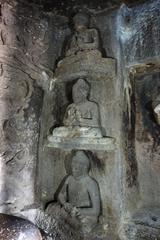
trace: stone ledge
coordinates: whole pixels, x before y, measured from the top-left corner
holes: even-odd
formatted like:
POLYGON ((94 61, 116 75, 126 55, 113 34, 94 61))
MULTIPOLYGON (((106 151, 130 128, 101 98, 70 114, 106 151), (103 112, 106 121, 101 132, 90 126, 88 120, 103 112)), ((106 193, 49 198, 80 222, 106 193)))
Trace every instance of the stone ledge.
POLYGON ((111 79, 116 78, 116 71, 115 73, 116 65, 116 60, 112 58, 102 58, 101 53, 97 50, 93 50, 91 51, 85 51, 73 56, 66 57, 61 61, 58 64, 58 66, 54 74, 54 81, 57 81, 58 83, 62 82, 66 82, 76 79, 74 78, 85 77, 90 76, 94 80, 96 76, 97 81, 101 81, 102 79, 106 81, 108 81, 111 79))
POLYGON ((68 149, 73 150, 71 149, 88 150, 95 150, 110 151, 114 151, 116 147, 115 140, 114 138, 110 137, 105 137, 99 136, 97 133, 97 136, 93 134, 87 135, 86 136, 82 135, 81 136, 77 134, 78 135, 70 134, 71 135, 64 134, 63 136, 58 134, 57 135, 53 133, 53 134, 49 136, 46 145, 46 147, 64 149, 68 149))

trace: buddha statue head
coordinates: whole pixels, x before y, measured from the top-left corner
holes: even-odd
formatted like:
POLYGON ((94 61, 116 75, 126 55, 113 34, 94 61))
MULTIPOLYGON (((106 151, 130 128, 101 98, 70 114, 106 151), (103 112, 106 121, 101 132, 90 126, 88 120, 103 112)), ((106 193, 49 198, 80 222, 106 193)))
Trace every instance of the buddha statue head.
POLYGON ((89 15, 83 12, 81 12, 77 13, 73 18, 73 21, 75 30, 79 32, 79 31, 83 31, 83 30, 88 28, 90 22, 90 18, 89 15))
POLYGON ((73 102, 76 103, 85 102, 87 99, 89 95, 90 89, 90 87, 86 80, 82 78, 80 78, 73 86, 72 90, 72 94, 73 102))
POLYGON ((85 176, 89 172, 90 166, 90 161, 86 154, 85 155, 84 151, 77 151, 73 157, 72 160, 71 167, 72 171, 72 175, 76 178, 79 178, 85 176))

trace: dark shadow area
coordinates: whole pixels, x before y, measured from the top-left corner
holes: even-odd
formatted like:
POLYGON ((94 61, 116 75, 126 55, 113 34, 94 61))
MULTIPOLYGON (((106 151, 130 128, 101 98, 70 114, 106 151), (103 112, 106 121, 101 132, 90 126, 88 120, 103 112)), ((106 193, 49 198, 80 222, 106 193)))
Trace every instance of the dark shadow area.
MULTIPOLYGON (((80 8, 84 6, 88 7, 86 8, 97 9, 97 5, 98 3, 99 9, 109 8, 108 7, 114 6, 118 6, 121 2, 121 0, 109 0, 111 1, 99 0, 97 3, 97 0, 89 0, 91 1, 83 0, 75 0, 77 1, 71 0, 69 1, 65 0, 61 1, 57 0, 51 1, 53 0, 30 0, 27 2, 32 3, 33 3, 41 5, 46 11, 50 11, 54 9, 52 8, 56 8, 62 14, 69 14, 71 10, 77 6, 80 8)), ((22 1, 24 0, 20 0, 22 1)))
POLYGON ((147 139, 147 134, 149 134, 153 137, 154 141, 154 146, 153 148, 159 145, 160 143, 160 127, 156 120, 153 107, 153 103, 156 99, 157 95, 158 97, 160 92, 159 80, 160 74, 158 73, 154 73, 156 74, 151 74, 142 76, 141 79, 137 80, 137 101, 142 112, 143 127, 142 130, 142 141, 149 141, 148 137, 147 139), (142 84, 139 83, 142 82, 142 84))
POLYGON ((138 186, 138 169, 136 157, 135 146, 135 130, 136 124, 135 126, 136 117, 135 112, 136 114, 136 108, 135 93, 136 95, 134 81, 133 79, 132 86, 132 91, 130 91, 130 102, 131 104, 130 109, 127 110, 123 115, 123 131, 125 135, 125 143, 126 147, 125 149, 126 169, 126 175, 127 179, 126 180, 128 187, 138 186), (129 110, 130 112, 130 117, 129 114, 129 110))

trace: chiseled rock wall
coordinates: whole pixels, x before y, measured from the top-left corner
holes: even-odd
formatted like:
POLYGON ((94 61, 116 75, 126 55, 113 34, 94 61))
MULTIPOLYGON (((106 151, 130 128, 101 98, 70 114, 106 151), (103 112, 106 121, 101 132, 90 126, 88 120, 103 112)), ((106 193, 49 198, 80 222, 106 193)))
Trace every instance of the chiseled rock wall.
MULTIPOLYGON (((54 187, 61 175, 54 176, 54 172, 64 167, 57 164, 59 158, 65 158, 55 151, 53 160, 53 150, 44 148, 45 139, 56 123, 56 114, 58 110, 58 104, 52 104, 57 101, 55 92, 50 90, 54 88, 50 85, 53 75, 52 71, 63 54, 64 41, 70 32, 67 17, 56 15, 42 11, 41 7, 25 4, 17 4, 14 0, 9 3, 2 3, 0 15, 0 142, 0 211, 10 213, 20 213, 22 209, 32 208, 33 204, 40 202, 44 204, 52 199, 56 190, 54 187)), ((159 77, 152 76, 152 72, 158 72, 160 49, 159 29, 160 24, 159 15, 160 4, 158 0, 154 0, 129 8, 125 5, 110 11, 100 10, 92 18, 91 25, 99 30, 104 56, 114 57, 117 61, 117 76, 115 84, 114 102, 109 99, 111 112, 107 117, 113 126, 109 126, 118 140, 118 148, 115 155, 108 159, 106 163, 107 175, 107 202, 106 208, 108 212, 111 238, 115 239, 114 234, 118 229, 120 223, 119 233, 121 239, 153 239, 147 236, 158 234, 156 230, 160 226, 152 224, 160 215, 150 216, 149 211, 149 205, 153 204, 152 208, 159 207, 159 174, 157 170, 159 154, 158 149, 152 148, 153 142, 157 143, 149 123, 145 134, 151 138, 139 138, 136 134, 146 121, 136 122, 136 117, 133 110, 135 106, 134 101, 144 97, 135 91, 139 85, 134 86, 132 80, 139 81, 144 72, 150 76, 149 84, 159 77), (135 75, 137 64, 141 75, 135 75), (145 207, 144 211, 138 212, 140 207, 145 207), (155 156, 153 164, 151 152, 155 156), (145 222, 149 222, 147 226, 145 231, 145 222), (144 161, 143 161, 143 150, 145 150, 144 161), (141 145, 145 149, 138 150, 141 145), (139 223, 144 226, 141 232, 141 228, 139 223), (147 219, 143 218, 145 211, 147 219), (112 109, 115 113, 112 117, 112 109), (135 219, 133 214, 137 214, 135 219), (111 121, 114 116, 114 122, 111 121), (142 234, 147 231, 151 232, 142 234)), ((145 82, 145 76, 142 81, 145 82)), ((152 100, 148 98, 147 102, 152 100)))
POLYGON ((154 116, 152 105, 153 100, 157 97, 159 86, 160 46, 159 42, 160 26, 160 21, 159 17, 160 11, 160 5, 159 1, 146 1, 146 3, 138 5, 130 9, 123 5, 119 10, 117 21, 119 25, 118 31, 121 53, 120 63, 121 75, 124 96, 123 119, 123 123, 124 159, 122 167, 124 170, 122 177, 124 185, 123 190, 123 194, 124 198, 122 210, 122 228, 120 228, 120 233, 121 239, 159 239, 159 221, 160 217, 159 212, 160 204, 159 183, 159 126, 154 116))
POLYGON ((50 61, 51 57, 47 52, 51 52, 53 48, 49 43, 50 39, 49 34, 49 25, 47 17, 43 15, 38 9, 23 5, 19 5, 14 0, 13 2, 1 4, 0 29, 0 105, 0 159, 1 157, 0 166, 0 211, 3 212, 19 213, 24 208, 31 204, 35 204, 36 194, 36 176, 38 149, 40 122, 43 100, 45 90, 42 84, 42 77, 46 80, 45 84, 46 88, 51 74, 50 68, 52 68, 53 61, 50 61))

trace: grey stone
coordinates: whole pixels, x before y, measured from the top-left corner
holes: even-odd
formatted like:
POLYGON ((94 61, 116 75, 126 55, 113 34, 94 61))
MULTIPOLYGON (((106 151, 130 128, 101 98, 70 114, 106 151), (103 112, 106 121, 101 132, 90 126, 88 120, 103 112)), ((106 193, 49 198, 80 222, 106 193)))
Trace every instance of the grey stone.
POLYGON ((90 87, 87 82, 83 79, 78 79, 76 83, 72 86, 72 93, 73 103, 68 106, 65 113, 64 117, 63 122, 64 127, 54 128, 52 135, 48 137, 48 141, 47 146, 52 147, 68 149, 82 149, 96 150, 94 149, 100 150, 111 151, 115 149, 114 142, 114 138, 103 138, 101 129, 101 125, 99 112, 99 108, 98 104, 92 101, 88 100, 88 98, 90 91, 90 87))
POLYGON ((72 126, 87 127, 100 128, 100 124, 99 109, 98 104, 87 99, 90 93, 90 88, 88 83, 83 79, 78 79, 76 83, 74 85, 72 89, 72 95, 73 103, 68 106, 65 114, 63 122, 64 126, 72 126))
POLYGON ((127 239, 136 240, 140 240, 144 239, 147 240, 151 239, 155 239, 159 240, 160 238, 160 209, 153 207, 152 208, 140 209, 135 213, 133 215, 130 221, 127 222, 129 223, 124 223, 122 228, 120 231, 120 239, 124 239, 123 240, 127 239))
POLYGON ((84 51, 98 49, 99 47, 99 40, 98 31, 95 29, 90 29, 88 28, 89 24, 89 17, 86 13, 80 12, 75 15, 73 19, 75 33, 72 35, 66 50, 66 56, 75 55, 79 54, 79 52, 83 52, 84 51))
POLYGON ((0 239, 3 240, 15 240, 19 239, 28 240, 42 240, 42 237, 40 232, 38 228, 33 224, 27 220, 23 219, 22 218, 1 213, 0 216, 0 239))
POLYGON ((72 174, 67 177, 58 195, 58 200, 60 203, 70 215, 79 219, 82 225, 82 229, 84 233, 89 233, 94 228, 98 221, 98 217, 100 213, 100 195, 98 186, 95 180, 88 175, 89 170, 90 166, 90 162, 88 158, 83 151, 77 151, 73 157, 71 164, 71 168, 72 174))
MULTIPOLYGON (((31 1, 20 0, 16 1, 9 1, 1 1, 0 8, 0 137, 0 212, 19 214, 27 212, 26 217, 35 219, 30 207, 36 203, 40 203, 43 213, 47 214, 44 218, 49 227, 52 228, 45 205, 53 198, 63 176, 70 173, 68 168, 72 154, 70 146, 87 150, 86 152, 92 156, 90 176, 98 182, 101 199, 101 210, 102 214, 99 218, 99 227, 94 229, 92 236, 88 235, 87 239, 118 239, 118 235, 127 239, 159 239, 159 217, 155 213, 155 207, 159 208, 160 198, 159 158, 160 152, 160 132, 157 111, 154 101, 158 100, 158 94, 153 94, 155 89, 159 88, 160 47, 159 34, 160 19, 159 14, 160 4, 159 0, 141 1, 135 5, 117 4, 110 1, 87 1, 85 6, 82 1, 50 1, 51 5, 38 6, 31 1), (90 94, 88 101, 98 103, 101 133, 105 141, 116 139, 116 150, 112 144, 111 151, 103 151, 101 143, 90 145, 91 139, 83 138, 72 142, 57 138, 58 148, 45 147, 47 137, 52 134, 53 129, 61 128, 67 107, 72 104, 71 91, 74 84, 80 78, 85 79, 90 86, 90 94), (67 49, 71 48, 66 43, 79 34, 70 25, 72 18, 82 8, 90 17, 90 23, 80 37, 85 40, 89 39, 89 45, 83 44, 82 52, 78 47, 71 55, 64 57, 67 49), (90 37, 98 35, 97 47, 91 47, 90 37), (145 213, 136 214, 143 207, 147 208, 145 213), (119 234, 118 230, 120 225, 123 233, 119 234), (85 144, 79 144, 85 139, 85 144), (135 212, 137 217, 133 219, 135 212), (47 12, 49 8, 52 12, 47 12), (65 144, 60 144, 64 140, 65 144)), ((55 235, 62 239, 77 239, 80 232, 72 218, 60 207, 52 205, 51 217, 54 223, 54 215, 59 224, 56 230, 52 229, 54 239, 55 235)), ((101 136, 97 133, 89 132, 95 142, 94 136, 101 136)), ((63 128, 63 134, 68 134, 67 130, 63 128)), ((47 228, 45 224, 41 224, 45 230, 47 228)))
POLYGON ((48 137, 48 140, 46 144, 46 147, 53 148, 66 149, 70 149, 70 150, 74 149, 89 150, 93 150, 112 151, 116 149, 116 146, 115 139, 110 137, 102 137, 101 132, 100 130, 96 128, 84 127, 70 127, 68 128, 64 127, 60 127, 55 129, 54 130, 52 134, 52 135, 48 137))

